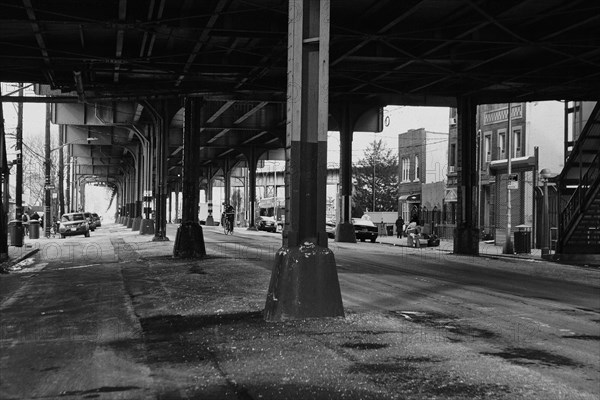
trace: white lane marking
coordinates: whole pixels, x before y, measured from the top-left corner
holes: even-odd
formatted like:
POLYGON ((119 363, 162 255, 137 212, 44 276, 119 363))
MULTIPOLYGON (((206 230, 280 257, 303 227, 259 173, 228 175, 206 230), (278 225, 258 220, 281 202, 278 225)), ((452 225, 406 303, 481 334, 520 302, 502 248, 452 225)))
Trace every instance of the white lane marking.
POLYGON ((90 264, 86 265, 78 266, 66 267, 56 268, 56 270, 63 270, 78 269, 90 267, 99 265, 101 264, 90 264))

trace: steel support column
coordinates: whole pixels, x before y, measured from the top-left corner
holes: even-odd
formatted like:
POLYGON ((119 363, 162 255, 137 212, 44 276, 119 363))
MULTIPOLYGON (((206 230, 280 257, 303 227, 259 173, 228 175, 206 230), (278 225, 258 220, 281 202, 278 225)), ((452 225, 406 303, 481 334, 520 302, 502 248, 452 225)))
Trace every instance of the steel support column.
POLYGON ((205 224, 207 226, 214 226, 213 207, 213 178, 212 167, 208 167, 208 173, 206 193, 206 200, 208 209, 208 213, 205 224))
POLYGON ((338 204, 340 208, 340 220, 336 225, 335 242, 345 242, 356 243, 356 238, 354 226, 352 223, 351 214, 352 207, 351 203, 352 189, 352 149, 353 133, 355 120, 353 119, 349 104, 344 104, 339 112, 340 140, 340 203, 338 204))
MULTIPOLYGON (((23 103, 19 102, 17 105, 17 116, 16 139, 16 148, 15 148, 17 160, 16 169, 15 216, 15 237, 11 239, 11 245, 18 247, 22 247, 23 243, 24 228, 22 224, 23 211, 24 211, 22 202, 23 184, 23 132, 23 103)), ((23 96, 23 83, 18 83, 19 90, 18 95, 23 96)))
MULTIPOLYGON (((255 146, 251 146, 249 150, 245 152, 246 160, 247 160, 248 178, 249 183, 248 186, 248 193, 245 193, 248 199, 248 226, 247 230, 257 230, 255 222, 256 191, 256 171, 259 155, 255 146)), ((276 196, 276 193, 273 194, 276 196)))
MULTIPOLYGON (((9 192, 9 176, 10 176, 7 159, 5 129, 2 103, 0 103, 0 181, 2 181, 0 188, 0 262, 3 262, 8 259, 8 245, 7 241, 8 233, 9 192)), ((0 88, 0 97, 2 94, 0 88)))
POLYGON ((344 316, 334 254, 328 249, 328 239, 325 231, 327 150, 330 0, 289 0, 287 125, 286 144, 286 225, 283 237, 283 246, 277 253, 266 300, 265 320, 277 320, 295 318, 344 316))
POLYGON ((229 159, 225 159, 225 164, 223 168, 224 192, 225 206, 230 204, 231 198, 231 174, 233 169, 232 167, 229 159))
POLYGON ((169 240, 166 234, 166 201, 167 169, 168 139, 169 132, 170 121, 167 101, 162 101, 160 124, 157 134, 156 159, 156 168, 155 199, 156 203, 155 218, 155 232, 153 241, 167 241, 169 240))
POLYGON ((477 136, 476 119, 476 105, 470 97, 460 97, 457 102, 458 106, 457 111, 457 171, 457 226, 454 238, 454 254, 460 254, 479 255, 479 230, 477 225, 478 203, 476 198, 477 194, 476 141, 477 136))
POLYGON ((185 98, 185 104, 183 138, 183 171, 182 222, 178 228, 173 251, 173 255, 177 257, 201 257, 206 255, 203 232, 198 220, 199 204, 200 169, 197 168, 200 145, 199 141, 201 109, 202 105, 200 100, 196 98, 185 98))
MULTIPOLYGON (((145 176, 143 193, 144 199, 144 205, 147 209, 143 211, 143 216, 140 225, 140 234, 153 235, 155 230, 154 227, 154 223, 150 211, 153 188, 154 167, 155 135, 157 122, 156 124, 146 126, 147 138, 140 133, 140 137, 142 137, 144 141, 144 164, 145 176)), ((150 107, 148 107, 153 115, 154 115, 154 110, 150 107)))

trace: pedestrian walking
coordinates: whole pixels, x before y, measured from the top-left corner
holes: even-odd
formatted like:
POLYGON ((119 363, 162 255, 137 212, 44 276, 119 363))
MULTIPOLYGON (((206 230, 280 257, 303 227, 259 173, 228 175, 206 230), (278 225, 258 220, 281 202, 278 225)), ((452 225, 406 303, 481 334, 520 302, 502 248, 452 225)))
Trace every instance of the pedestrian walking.
POLYGON ((395 223, 396 227, 397 234, 397 238, 399 238, 403 237, 404 223, 403 217, 399 216, 395 223))
POLYGON ((29 225, 30 217, 28 213, 26 212, 24 212, 22 216, 23 235, 28 236, 29 234, 29 225))

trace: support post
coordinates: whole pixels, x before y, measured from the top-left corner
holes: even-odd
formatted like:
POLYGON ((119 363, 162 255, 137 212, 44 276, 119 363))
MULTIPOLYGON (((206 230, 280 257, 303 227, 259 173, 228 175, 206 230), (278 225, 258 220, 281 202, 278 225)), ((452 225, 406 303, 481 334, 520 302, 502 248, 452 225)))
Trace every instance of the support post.
POLYGON ((342 107, 339 118, 340 134, 340 212, 340 221, 336 224, 335 242, 343 242, 356 243, 355 229, 351 218, 352 172, 352 147, 354 123, 351 114, 350 105, 346 103, 342 107))
POLYGON ((58 191, 59 211, 58 220, 65 212, 65 204, 64 181, 64 153, 63 149, 65 129, 66 129, 65 125, 60 125, 59 130, 58 147, 59 145, 58 154, 58 183, 57 187, 58 191))
POLYGON ((328 101, 330 0, 289 0, 287 128, 286 151, 286 226, 283 237, 283 246, 277 253, 266 300, 265 320, 279 320, 318 317, 335 317, 344 315, 334 255, 328 248, 328 240, 325 230, 327 130, 328 124, 328 101))
POLYGON ((256 171, 258 159, 258 155, 255 146, 251 146, 250 151, 246 155, 247 163, 248 167, 249 187, 248 193, 243 194, 248 197, 248 226, 247 230, 251 230, 255 231, 257 230, 255 222, 256 178, 256 171))
POLYGON ((50 237, 51 230, 50 229, 52 220, 51 213, 51 191, 50 187, 51 183, 51 164, 50 131, 51 109, 51 104, 47 102, 46 107, 45 132, 45 184, 44 191, 45 195, 44 208, 44 237, 50 237))
MULTIPOLYGON (((9 198, 8 194, 9 186, 9 172, 6 148, 6 140, 4 123, 3 108, 0 102, 0 179, 2 182, 0 186, 0 262, 3 262, 8 259, 8 245, 7 241, 8 233, 8 206, 9 198)), ((0 88, 0 98, 2 94, 0 88)))
POLYGON ((507 165, 507 204, 506 202, 507 210, 507 227, 506 238, 503 247, 503 254, 514 254, 514 246, 511 238, 512 220, 512 210, 511 191, 509 182, 512 172, 512 128, 511 124, 512 120, 511 115, 511 104, 509 101, 507 113, 508 124, 506 136, 507 165))
POLYGON ((205 245, 203 236, 203 232, 198 220, 199 186, 200 170, 196 167, 198 163, 201 105, 201 101, 196 98, 191 98, 187 97, 185 101, 183 147, 183 181, 182 222, 179 226, 177 231, 173 253, 174 257, 190 258, 201 257, 206 255, 205 245))
POLYGON ((160 120, 161 124, 158 130, 157 141, 156 174, 156 199, 155 222, 155 233, 153 241, 167 241, 169 240, 166 234, 166 194, 167 172, 167 161, 169 126, 169 119, 168 104, 166 100, 163 100, 161 109, 162 113, 160 120))
POLYGON ((457 118, 457 135, 458 189, 457 226, 454 238, 454 254, 460 254, 479 255, 479 231, 477 227, 478 203, 476 199, 477 189, 476 146, 476 105, 470 97, 460 97, 458 101, 457 118))
POLYGON ((208 215, 205 224, 207 226, 214 226, 213 207, 213 186, 212 182, 213 176, 212 168, 210 166, 208 169, 207 185, 206 192, 206 199, 208 210, 208 215))
MULTIPOLYGON (((19 102, 17 105, 17 116, 16 139, 16 146, 15 150, 17 154, 15 200, 15 227, 14 231, 15 237, 11 239, 11 245, 18 247, 22 247, 23 243, 24 229, 22 224, 23 210, 22 198, 23 188, 23 117, 23 103, 19 102)), ((18 96, 23 97, 23 84, 18 82, 18 96)))

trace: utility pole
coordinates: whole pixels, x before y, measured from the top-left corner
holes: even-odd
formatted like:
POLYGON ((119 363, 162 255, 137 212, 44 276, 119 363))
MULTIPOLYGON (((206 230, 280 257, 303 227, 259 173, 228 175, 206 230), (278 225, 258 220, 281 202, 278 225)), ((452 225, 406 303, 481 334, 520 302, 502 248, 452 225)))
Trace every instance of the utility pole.
POLYGON ((44 214, 44 223, 45 237, 50 237, 51 215, 51 175, 51 160, 50 156, 51 152, 50 147, 50 126, 51 108, 51 104, 47 102, 46 107, 45 136, 45 191, 44 214))
POLYGON ((375 164, 376 160, 375 158, 375 154, 373 154, 373 159, 372 157, 373 163, 372 183, 372 211, 375 212, 376 200, 375 188, 376 170, 375 164))
POLYGON ((512 172, 511 168, 512 144, 511 135, 512 137, 511 114, 511 104, 509 101, 508 106, 508 111, 507 115, 508 119, 508 127, 506 137, 507 165, 507 226, 506 239, 503 248, 503 254, 514 254, 514 249, 513 244, 511 238, 511 194, 510 181, 512 172))
POLYGON ((65 212, 65 198, 63 180, 64 182, 64 162, 63 141, 66 128, 65 125, 60 125, 59 137, 58 142, 59 150, 58 169, 58 197, 59 205, 59 219, 65 212))
POLYGON ((67 212, 72 212, 71 199, 71 170, 72 166, 71 157, 70 144, 67 148, 67 160, 66 183, 66 192, 64 198, 64 204, 67 212))
MULTIPOLYGON (((8 247, 7 240, 8 234, 7 230, 8 216, 8 202, 9 198, 8 194, 9 184, 8 186, 9 174, 6 149, 6 139, 4 127, 4 121, 2 105, 0 102, 0 176, 2 183, 0 187, 0 199, 1 203, 0 210, 0 263, 8 259, 8 247)), ((0 97, 1 95, 1 88, 0 90, 0 97)))
MULTIPOLYGON (((17 106, 17 116, 16 139, 17 166, 16 173, 15 206, 16 204, 15 217, 16 221, 15 226, 15 238, 11 239, 12 244, 18 247, 22 247, 23 241, 23 227, 22 223, 23 211, 22 197, 23 187, 23 103, 19 102, 17 106)), ((18 82, 18 97, 23 97, 23 84, 18 82)))

